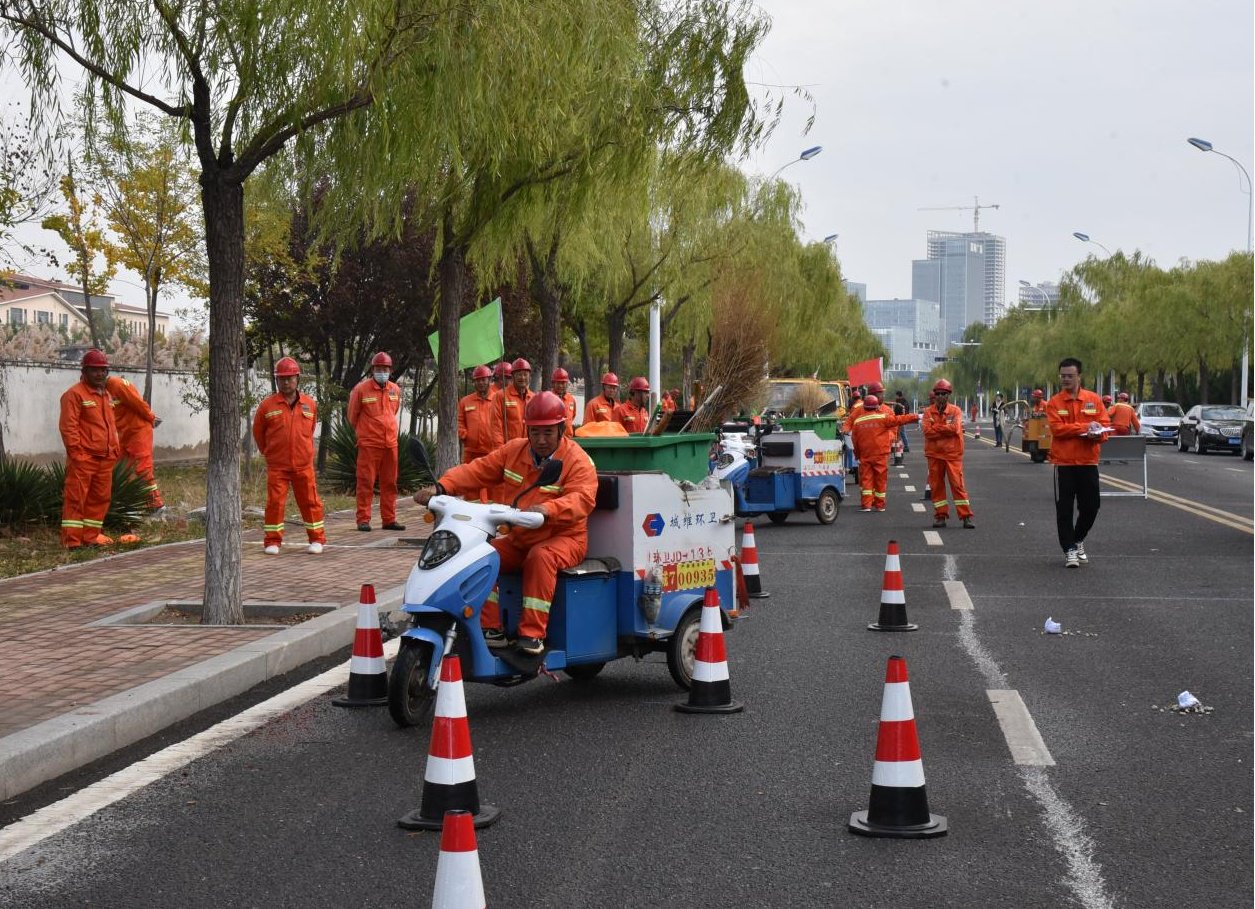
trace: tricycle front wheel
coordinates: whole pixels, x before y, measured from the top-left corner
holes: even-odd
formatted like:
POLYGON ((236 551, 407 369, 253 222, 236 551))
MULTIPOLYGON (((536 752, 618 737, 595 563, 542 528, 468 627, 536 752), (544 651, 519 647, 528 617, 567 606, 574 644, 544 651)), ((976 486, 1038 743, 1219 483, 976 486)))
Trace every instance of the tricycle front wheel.
POLYGON ((389 679, 388 694, 389 712, 396 723, 403 728, 422 724, 429 719, 433 709, 436 693, 427 684, 432 652, 430 645, 423 643, 403 643, 395 662, 389 679))
POLYGON ((597 676, 605 666, 605 662, 593 662, 566 666, 563 670, 567 676, 576 681, 585 681, 590 680, 597 676))
POLYGON ((774 511, 767 514, 771 523, 775 525, 785 524, 789 516, 789 511, 774 511))
POLYGON ((840 504, 840 500, 835 490, 828 488, 822 492, 815 505, 816 514, 820 523, 825 525, 832 524, 838 517, 840 504))
POLYGON ((689 609, 681 618, 668 642, 667 653, 668 669, 677 685, 686 690, 690 688, 694 669, 697 644, 700 628, 701 605, 689 609))

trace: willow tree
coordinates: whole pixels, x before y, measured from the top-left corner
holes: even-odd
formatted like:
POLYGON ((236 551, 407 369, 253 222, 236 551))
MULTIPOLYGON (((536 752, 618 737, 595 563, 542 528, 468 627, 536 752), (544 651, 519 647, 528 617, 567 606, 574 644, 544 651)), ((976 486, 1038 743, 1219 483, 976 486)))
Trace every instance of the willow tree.
MULTIPOLYGON (((504 62, 542 72, 553 86, 566 78, 544 26, 552 17, 590 13, 562 0, 468 0, 454 6, 421 0, 310 0, 299 5, 275 0, 156 0, 140 6, 131 0, 0 0, 0 22, 6 26, 38 110, 56 110, 61 66, 77 66, 85 76, 83 107, 124 128, 131 108, 152 110, 176 121, 195 149, 206 235, 210 314, 209 414, 210 440, 206 536, 205 617, 209 623, 241 621, 239 436, 241 431, 239 370, 243 351, 244 185, 262 164, 293 144, 307 154, 317 147, 339 174, 351 173, 354 192, 369 204, 385 200, 398 158, 435 163, 445 154, 453 172, 465 175, 458 147, 467 118, 488 130, 475 74, 504 62)), ((526 98, 538 116, 550 116, 545 91, 526 98)), ((517 118, 498 126, 505 134, 520 122, 517 118)), ((88 120, 89 141, 97 127, 88 120)))

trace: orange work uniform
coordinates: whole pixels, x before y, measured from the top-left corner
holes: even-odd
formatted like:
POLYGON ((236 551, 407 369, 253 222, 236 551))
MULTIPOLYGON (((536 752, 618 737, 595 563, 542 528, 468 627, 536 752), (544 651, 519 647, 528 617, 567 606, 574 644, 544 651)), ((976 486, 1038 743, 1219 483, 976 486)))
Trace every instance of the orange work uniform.
POLYGON ((1104 426, 1111 426, 1109 415, 1099 395, 1086 389, 1079 389, 1075 397, 1070 396, 1067 391, 1061 391, 1048 400, 1046 407, 1052 438, 1052 443, 1049 456, 1051 463, 1062 466, 1097 466, 1100 457, 1101 439, 1086 438, 1090 422, 1097 422, 1104 426))
POLYGON ((851 433, 855 454, 859 461, 859 474, 862 508, 883 511, 887 509, 887 473, 890 450, 899 426, 920 421, 919 415, 914 413, 895 415, 889 405, 881 405, 874 411, 863 410, 853 421, 851 433))
POLYGON ((566 415, 564 435, 569 438, 574 436, 574 421, 577 414, 577 402, 575 397, 571 393, 567 392, 561 397, 566 411, 566 415))
POLYGON ((264 546, 281 545, 284 531, 284 513, 289 487, 293 493, 305 525, 309 542, 325 543, 324 508, 317 491, 313 460, 314 454, 313 437, 317 419, 316 403, 308 396, 299 392, 291 405, 280 392, 263 399, 256 412, 252 429, 254 441, 267 462, 267 500, 264 519, 265 527, 264 546))
POLYGON ((157 417, 132 382, 118 376, 109 376, 106 381, 106 387, 110 395, 118 434, 123 454, 130 459, 136 473, 145 483, 149 498, 148 504, 150 508, 157 509, 163 507, 164 503, 155 477, 153 461, 153 430, 157 417))
POLYGON ((676 403, 669 392, 662 397, 661 402, 662 408, 664 412, 673 412, 676 408, 676 403))
POLYGON ((933 494, 934 517, 939 520, 948 519, 949 503, 946 494, 947 481, 958 516, 962 519, 973 516, 965 487, 962 460, 964 449, 963 422, 962 410, 956 405, 948 403, 940 412, 934 404, 925 410, 921 419, 921 427, 924 438, 925 454, 928 466, 928 482, 933 494))
POLYGON ((650 414, 649 409, 637 407, 631 400, 620 404, 615 408, 613 419, 623 425, 627 432, 631 434, 643 433, 648 425, 650 414))
POLYGON ((109 390, 96 391, 80 380, 60 397, 59 429, 67 455, 63 495, 63 506, 60 536, 61 545, 69 550, 97 543, 111 499, 113 467, 122 453, 109 390))
POLYGON ((618 403, 615 399, 609 398, 603 393, 590 401, 586 404, 583 423, 608 422, 614 421, 614 413, 618 403))
MULTIPOLYGON (((502 427, 498 408, 494 408, 492 391, 482 397, 477 391, 462 398, 458 404, 458 435, 463 447, 462 463, 468 463, 486 455, 502 444, 502 427)), ((494 490, 484 487, 479 493, 480 502, 488 502, 494 490)))
POLYGON ((1113 405, 1109 411, 1109 417, 1115 434, 1123 436, 1133 434, 1140 433, 1141 427, 1135 409, 1130 404, 1121 401, 1113 405))
POLYGON ((385 525, 396 523, 396 499, 397 495, 399 412, 401 405, 401 388, 389 380, 382 387, 371 376, 356 384, 350 395, 346 417, 356 432, 358 451, 356 465, 356 522, 369 524, 376 480, 379 485, 381 522, 385 525))
MULTIPOLYGON (((546 522, 538 529, 512 528, 510 533, 492 541, 500 556, 502 573, 522 572, 522 607, 517 634, 539 640, 544 639, 558 571, 578 565, 587 553, 587 519, 595 504, 598 481, 596 471, 587 454, 575 441, 562 437, 552 457, 564 462, 558 484, 528 490, 519 501, 518 508, 543 507, 546 522)), ((481 459, 452 468, 438 482, 446 494, 465 496, 485 486, 500 486, 508 490, 508 502, 536 480, 540 472, 527 439, 509 441, 481 459)), ((481 626, 502 629, 498 590, 495 586, 482 608, 481 626)))
POLYGON ((503 390, 494 394, 494 407, 496 423, 504 429, 504 441, 527 438, 526 427, 524 423, 524 413, 527 403, 536 394, 529 389, 521 396, 511 384, 503 390))

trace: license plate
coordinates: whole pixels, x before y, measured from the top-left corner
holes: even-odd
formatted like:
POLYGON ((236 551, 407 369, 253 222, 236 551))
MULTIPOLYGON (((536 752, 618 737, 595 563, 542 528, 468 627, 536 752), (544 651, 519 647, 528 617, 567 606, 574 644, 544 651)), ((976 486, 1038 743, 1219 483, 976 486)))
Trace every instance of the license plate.
POLYGON ((1229 445, 1236 445, 1240 444, 1240 438, 1229 438, 1227 441, 1229 445))

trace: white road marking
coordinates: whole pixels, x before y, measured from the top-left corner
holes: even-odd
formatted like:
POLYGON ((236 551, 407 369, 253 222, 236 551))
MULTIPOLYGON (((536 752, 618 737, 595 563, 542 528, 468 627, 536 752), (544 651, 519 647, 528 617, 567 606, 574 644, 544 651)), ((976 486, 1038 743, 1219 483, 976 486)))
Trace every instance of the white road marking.
POLYGON ((915 492, 917 488, 913 485, 908 484, 903 486, 904 492, 915 492))
POLYGON ((952 609, 961 609, 970 610, 974 608, 972 602, 964 584, 960 581, 944 580, 943 584, 952 609))
POLYGON ((958 579, 958 562, 956 557, 951 554, 944 555, 943 566, 943 578, 947 581, 954 581, 958 579))
POLYGON ((921 503, 916 502, 912 504, 912 510, 918 513, 922 513, 926 511, 925 505, 921 503))
MULTIPOLYGON (((346 662, 221 722, 210 728, 181 742, 176 743, 61 800, 45 807, 0 830, 0 864, 112 804, 248 733, 259 728, 275 718, 348 682, 350 662, 346 662)), ((400 645, 400 638, 385 643, 385 658, 395 657, 400 645)))
POLYGON ((909 473, 902 472, 904 473, 899 473, 898 477, 901 479, 907 479, 911 478, 909 473))
POLYGON ((939 546, 943 545, 940 534, 935 531, 928 530, 930 531, 924 531, 923 536, 928 546, 939 546))
POLYGON ((1235 472, 1244 474, 1248 471, 1238 468, 1226 467, 1225 470, 1231 472, 1235 472))
POLYGON ((1014 761, 1017 765, 1041 767, 1056 765, 1051 755, 1018 691, 1005 689, 989 689, 987 693, 1014 761))

